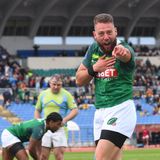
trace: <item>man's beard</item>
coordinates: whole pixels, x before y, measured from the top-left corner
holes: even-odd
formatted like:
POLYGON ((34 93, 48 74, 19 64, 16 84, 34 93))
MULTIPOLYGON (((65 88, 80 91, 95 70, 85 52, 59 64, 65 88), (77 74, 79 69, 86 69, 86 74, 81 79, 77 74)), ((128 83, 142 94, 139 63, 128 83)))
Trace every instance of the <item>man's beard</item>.
POLYGON ((102 50, 107 51, 112 51, 116 45, 116 40, 112 41, 109 41, 105 43, 101 44, 99 42, 100 48, 101 46, 102 50))

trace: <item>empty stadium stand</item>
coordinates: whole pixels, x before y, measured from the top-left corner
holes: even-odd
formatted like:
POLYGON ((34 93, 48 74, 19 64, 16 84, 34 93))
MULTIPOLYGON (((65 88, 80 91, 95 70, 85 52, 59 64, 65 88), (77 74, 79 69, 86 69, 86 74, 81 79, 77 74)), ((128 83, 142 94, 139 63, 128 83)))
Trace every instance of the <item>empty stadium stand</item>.
POLYGON ((29 103, 25 103, 21 104, 20 102, 20 104, 12 103, 8 109, 18 117, 24 121, 28 120, 33 119, 34 115, 34 108, 35 110, 34 106, 29 103))

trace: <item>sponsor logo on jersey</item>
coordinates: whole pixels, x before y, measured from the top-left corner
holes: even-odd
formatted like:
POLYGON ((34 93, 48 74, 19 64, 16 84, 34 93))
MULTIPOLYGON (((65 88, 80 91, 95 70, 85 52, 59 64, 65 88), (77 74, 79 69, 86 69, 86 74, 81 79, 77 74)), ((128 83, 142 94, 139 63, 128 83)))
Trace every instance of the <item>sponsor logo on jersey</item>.
POLYGON ((118 77, 118 72, 115 68, 111 68, 109 69, 108 69, 103 72, 101 72, 97 73, 96 77, 99 78, 114 78, 118 77))
POLYGON ((115 126, 116 124, 116 122, 118 118, 114 117, 112 117, 112 118, 108 120, 107 125, 110 125, 115 126))
POLYGON ((99 58, 100 57, 98 53, 93 53, 92 56, 92 60, 91 61, 92 65, 97 62, 97 61, 99 58))
POLYGON ((100 55, 97 53, 93 53, 92 55, 92 59, 96 59, 95 60, 99 59, 100 55))

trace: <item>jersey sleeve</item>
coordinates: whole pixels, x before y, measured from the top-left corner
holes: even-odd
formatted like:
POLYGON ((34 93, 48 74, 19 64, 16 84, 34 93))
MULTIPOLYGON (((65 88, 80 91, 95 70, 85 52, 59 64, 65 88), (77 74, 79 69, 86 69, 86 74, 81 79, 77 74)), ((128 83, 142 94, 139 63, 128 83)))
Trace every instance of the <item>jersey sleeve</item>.
POLYGON ((75 100, 71 94, 71 93, 68 92, 67 95, 67 100, 68 108, 71 109, 77 108, 77 104, 76 104, 75 100))
POLYGON ((92 50, 92 46, 90 46, 87 50, 87 51, 82 62, 82 63, 87 69, 91 64, 91 56, 92 50))
POLYGON ((43 94, 41 93, 38 97, 38 98, 35 108, 41 112, 42 110, 42 100, 43 94))
POLYGON ((41 125, 39 126, 38 126, 34 128, 33 129, 33 133, 32 131, 31 137, 34 139, 40 140, 42 137, 44 133, 44 129, 42 125, 41 125))

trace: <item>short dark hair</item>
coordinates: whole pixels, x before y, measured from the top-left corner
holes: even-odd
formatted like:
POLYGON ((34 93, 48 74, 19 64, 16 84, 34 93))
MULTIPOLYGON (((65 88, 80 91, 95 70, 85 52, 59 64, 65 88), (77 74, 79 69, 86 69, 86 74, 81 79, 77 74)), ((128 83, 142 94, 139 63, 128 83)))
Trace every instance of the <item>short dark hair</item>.
POLYGON ((109 14, 103 13, 99 14, 97 14, 94 18, 94 20, 93 21, 95 26, 97 23, 113 23, 114 24, 113 16, 109 14))
POLYGON ((53 112, 49 114, 46 119, 46 122, 52 121, 57 122, 58 121, 62 121, 63 120, 60 114, 56 112, 53 112))

